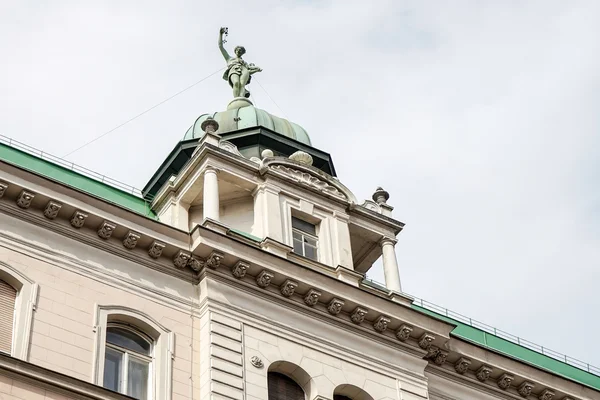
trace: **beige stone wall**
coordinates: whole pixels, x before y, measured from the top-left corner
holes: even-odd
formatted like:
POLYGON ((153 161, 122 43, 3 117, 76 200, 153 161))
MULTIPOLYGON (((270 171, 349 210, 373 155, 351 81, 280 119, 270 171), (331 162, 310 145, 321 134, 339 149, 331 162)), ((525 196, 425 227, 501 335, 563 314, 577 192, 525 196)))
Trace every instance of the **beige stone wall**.
POLYGON ((94 383, 95 321, 99 306, 122 306, 137 310, 174 333, 175 341, 172 374, 172 399, 192 399, 192 377, 199 369, 198 353, 191 351, 197 346, 199 335, 199 323, 193 330, 190 301, 196 294, 192 284, 111 255, 95 248, 60 236, 20 221, 11 221, 10 217, 0 214, 0 260, 17 270, 39 285, 39 297, 33 318, 28 361, 43 367, 86 381, 94 383))

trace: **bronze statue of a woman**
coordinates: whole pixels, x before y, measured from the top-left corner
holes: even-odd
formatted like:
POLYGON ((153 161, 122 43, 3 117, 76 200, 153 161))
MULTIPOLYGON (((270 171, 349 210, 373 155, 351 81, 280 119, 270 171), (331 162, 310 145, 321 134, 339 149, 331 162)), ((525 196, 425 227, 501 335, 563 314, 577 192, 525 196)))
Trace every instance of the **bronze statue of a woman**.
POLYGON ((252 74, 263 70, 253 64, 246 63, 241 57, 247 52, 243 46, 236 46, 234 49, 235 58, 230 56, 223 46, 224 41, 224 37, 228 32, 228 28, 221 28, 220 30, 218 43, 220 51, 227 63, 227 68, 223 75, 223 79, 227 81, 232 88, 234 97, 243 97, 247 98, 250 96, 250 92, 246 89, 246 85, 250 83, 252 74))

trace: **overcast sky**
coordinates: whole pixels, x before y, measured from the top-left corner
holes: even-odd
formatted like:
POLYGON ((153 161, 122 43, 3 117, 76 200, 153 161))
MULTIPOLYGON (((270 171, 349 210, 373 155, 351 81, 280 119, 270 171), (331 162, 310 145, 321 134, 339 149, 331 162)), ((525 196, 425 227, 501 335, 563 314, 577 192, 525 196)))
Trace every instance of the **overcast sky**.
MULTIPOLYGON (((224 66, 217 44, 219 26, 230 27, 228 49, 240 43, 248 49, 245 59, 265 69, 255 76, 273 100, 254 81, 249 87, 257 106, 301 124, 310 134, 315 147, 331 153, 340 179, 361 199, 369 198, 378 184, 390 192, 395 217, 407 224, 396 245, 404 291, 600 367, 600 354, 585 338, 599 332, 600 228, 600 2, 596 1, 291 1, 145 1, 48 1, 2 0, 0 8, 0 133, 59 156, 63 155, 224 66)), ((143 186, 199 114, 223 110, 232 95, 219 73, 190 90, 70 156, 69 160, 137 187, 143 186)), ((383 282, 380 269, 370 276, 383 282)))

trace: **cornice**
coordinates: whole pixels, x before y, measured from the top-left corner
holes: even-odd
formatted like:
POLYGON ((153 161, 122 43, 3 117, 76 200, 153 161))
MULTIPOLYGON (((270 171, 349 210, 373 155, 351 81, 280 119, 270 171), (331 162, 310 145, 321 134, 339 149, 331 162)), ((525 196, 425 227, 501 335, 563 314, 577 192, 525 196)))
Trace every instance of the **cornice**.
POLYGON ((46 389, 62 394, 69 397, 84 400, 94 399, 95 400, 131 400, 131 397, 108 390, 100 386, 59 373, 0 353, 0 368, 2 375, 10 377, 16 380, 20 380, 39 388, 41 386, 46 389))

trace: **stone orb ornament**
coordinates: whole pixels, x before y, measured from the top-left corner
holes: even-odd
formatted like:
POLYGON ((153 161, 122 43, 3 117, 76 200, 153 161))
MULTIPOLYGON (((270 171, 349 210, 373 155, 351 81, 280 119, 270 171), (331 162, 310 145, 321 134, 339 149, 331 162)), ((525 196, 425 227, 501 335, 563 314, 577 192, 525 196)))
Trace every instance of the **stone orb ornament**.
POLYGON ((305 152, 301 151, 297 151, 288 157, 290 159, 299 163, 304 164, 310 166, 313 164, 313 159, 311 155, 305 152))
POLYGON ((274 155, 273 151, 269 149, 265 149, 261 152, 261 156, 264 160, 264 158, 273 157, 274 155))

